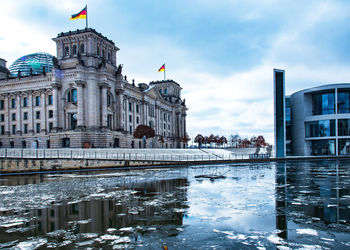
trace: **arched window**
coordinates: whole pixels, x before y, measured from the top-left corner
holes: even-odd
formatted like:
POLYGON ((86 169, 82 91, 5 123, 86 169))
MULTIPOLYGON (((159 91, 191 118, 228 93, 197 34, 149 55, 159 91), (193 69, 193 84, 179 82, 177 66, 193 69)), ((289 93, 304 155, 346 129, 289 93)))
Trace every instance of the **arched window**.
POLYGON ((84 50, 84 44, 81 44, 80 47, 80 52, 82 55, 85 51, 84 50))
POLYGON ((77 46, 75 45, 73 45, 73 55, 76 55, 77 53, 77 46))
POLYGON ((67 102, 76 103, 77 103, 77 89, 73 88, 74 89, 70 89, 67 94, 67 102))

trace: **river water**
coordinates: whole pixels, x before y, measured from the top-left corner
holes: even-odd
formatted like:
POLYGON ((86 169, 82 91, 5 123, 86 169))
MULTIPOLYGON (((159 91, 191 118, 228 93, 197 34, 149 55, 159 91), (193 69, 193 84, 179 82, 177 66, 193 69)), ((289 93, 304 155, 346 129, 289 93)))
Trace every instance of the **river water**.
POLYGON ((96 248, 119 249, 162 249, 166 246, 170 249, 251 249, 323 248, 350 249, 350 161, 302 161, 298 162, 247 164, 233 164, 124 171, 99 171, 19 176, 0 176, 0 249, 44 249, 48 248, 77 249, 96 248))

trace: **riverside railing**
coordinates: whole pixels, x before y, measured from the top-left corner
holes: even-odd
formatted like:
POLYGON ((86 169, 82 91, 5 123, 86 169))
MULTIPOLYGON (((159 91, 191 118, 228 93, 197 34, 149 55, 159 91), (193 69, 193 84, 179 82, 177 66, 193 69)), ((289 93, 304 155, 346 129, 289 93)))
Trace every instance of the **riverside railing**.
POLYGON ((252 156, 251 154, 240 154, 230 153, 221 155, 209 153, 170 153, 156 152, 156 148, 152 153, 149 151, 145 152, 132 150, 125 150, 121 151, 117 149, 30 149, 8 148, 2 148, 0 151, 0 158, 17 159, 87 159, 110 160, 123 161, 127 160, 136 161, 168 161, 172 162, 191 161, 217 161, 247 159, 268 158, 267 155, 252 156))

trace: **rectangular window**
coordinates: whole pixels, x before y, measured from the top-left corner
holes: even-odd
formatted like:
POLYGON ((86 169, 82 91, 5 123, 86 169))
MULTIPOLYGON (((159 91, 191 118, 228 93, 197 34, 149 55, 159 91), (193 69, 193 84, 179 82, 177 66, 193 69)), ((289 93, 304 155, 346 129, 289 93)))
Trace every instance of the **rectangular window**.
POLYGON ((49 110, 48 112, 48 116, 49 118, 53 118, 53 110, 49 110))
POLYGON ((132 126, 129 126, 129 131, 131 135, 132 133, 132 126))
POLYGON ((0 117, 0 122, 4 122, 4 114, 1 114, 0 117))
POLYGON ((3 110, 4 108, 4 100, 0 100, 0 110, 3 110))
POLYGON ((71 130, 72 130, 76 129, 77 125, 77 114, 73 113, 72 113, 70 114, 69 115, 69 125, 71 126, 69 126, 71 130))
POLYGON ((24 134, 27 134, 28 132, 28 124, 24 124, 23 131, 24 134))
POLYGON ((23 115, 23 120, 28 120, 28 112, 24 112, 23 115))
POLYGON ((26 141, 22 141, 22 148, 26 148, 26 141))
POLYGON ((40 96, 36 96, 35 99, 35 106, 40 106, 40 96))
POLYGON ((171 120, 171 115, 169 113, 168 118, 169 123, 171 120))
POLYGON ((164 113, 164 120, 166 120, 166 113, 164 113))
POLYGON ((53 95, 48 95, 48 105, 53 105, 53 95))
POLYGON ((132 111, 132 103, 131 102, 127 103, 129 104, 129 111, 132 111))
POLYGON ((13 99, 11 99, 11 108, 16 108, 16 101, 13 97, 13 99))
POLYGON ((129 115, 129 122, 132 122, 132 117, 133 116, 129 115))
POLYGON ((16 134, 16 125, 12 125, 12 134, 16 134))
POLYGON ((313 140, 311 144, 311 155, 335 155, 335 140, 313 140))
POLYGON ((0 131, 1 135, 4 135, 5 133, 5 128, 2 124, 2 126, 0 126, 0 131))
POLYGON ((110 129, 112 129, 112 115, 109 114, 107 117, 107 127, 110 129))
POLYGON ((49 132, 51 132, 53 128, 53 123, 51 121, 49 124, 49 132))
POLYGON ((136 117, 136 123, 139 124, 139 117, 136 117))
POLYGON ((23 107, 28 107, 28 99, 29 98, 25 97, 23 99, 23 107))
POLYGON ((136 108, 136 112, 139 113, 139 105, 137 103, 136 108))
POLYGON ((40 111, 36 111, 35 115, 36 113, 36 119, 40 119, 40 111))
POLYGON ((306 122, 305 125, 305 135, 307 138, 314 137, 324 137, 335 136, 335 120, 321 120, 319 121, 306 122))
POLYGON ((312 97, 313 111, 313 115, 317 115, 334 114, 335 112, 335 95, 332 91, 332 93, 323 93, 313 94, 312 97))
POLYGON ((40 133, 41 127, 40 123, 36 123, 36 133, 40 133))
POLYGON ((12 121, 16 121, 16 113, 12 113, 11 115, 12 117, 12 121))

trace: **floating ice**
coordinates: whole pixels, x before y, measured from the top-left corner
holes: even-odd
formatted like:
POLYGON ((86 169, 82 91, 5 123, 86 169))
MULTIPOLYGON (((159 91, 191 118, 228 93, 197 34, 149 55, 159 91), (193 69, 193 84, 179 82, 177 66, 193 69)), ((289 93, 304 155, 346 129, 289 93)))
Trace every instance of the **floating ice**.
POLYGON ((125 228, 120 228, 119 231, 128 232, 133 232, 134 230, 134 228, 132 227, 123 227, 125 228))
POLYGON ((126 243, 130 243, 131 241, 132 240, 128 237, 121 237, 118 239, 114 240, 112 244, 117 244, 126 243))
POLYGON ((26 250, 36 249, 46 244, 47 243, 47 239, 41 238, 36 238, 31 240, 18 243, 16 247, 17 249, 26 250))
POLYGON ((299 234, 305 234, 309 235, 318 236, 318 232, 316 230, 312 229, 296 229, 298 235, 299 234))
POLYGON ((84 247, 90 245, 92 245, 94 242, 94 240, 90 240, 88 241, 80 242, 76 243, 77 246, 81 246, 84 247))
POLYGON ((115 240, 120 238, 120 236, 114 235, 110 235, 106 234, 108 235, 102 235, 100 238, 103 240, 115 240))
POLYGON ((269 235, 267 239, 272 243, 278 245, 280 245, 284 243, 283 239, 275 235, 269 235))

